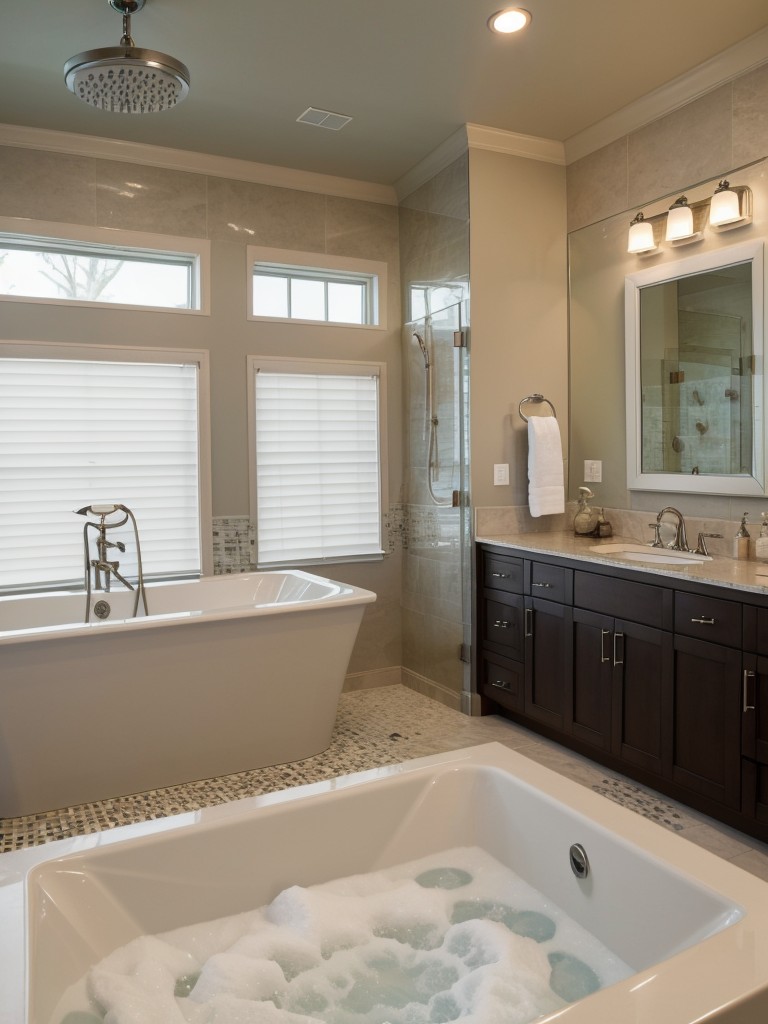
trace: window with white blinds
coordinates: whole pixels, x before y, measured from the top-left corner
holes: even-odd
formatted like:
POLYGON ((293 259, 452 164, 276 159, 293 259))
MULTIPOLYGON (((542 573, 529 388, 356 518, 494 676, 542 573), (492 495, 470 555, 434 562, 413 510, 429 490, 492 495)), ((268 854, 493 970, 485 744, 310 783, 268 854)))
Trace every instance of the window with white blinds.
POLYGON ((330 361, 275 360, 249 357, 254 475, 252 490, 257 526, 257 563, 262 566, 372 559, 382 557, 382 392, 384 367, 377 363, 356 364, 330 361))
MULTIPOLYGON (((92 503, 112 502, 127 505, 134 513, 138 523, 144 573, 147 578, 170 578, 201 573, 201 527, 203 459, 201 439, 207 432, 207 354, 145 349, 120 349, 96 346, 0 344, 0 588, 17 590, 55 588, 84 582, 83 527, 86 519, 73 513, 92 503)), ((115 552, 122 573, 130 580, 136 573, 136 551, 131 531, 127 526, 109 539, 125 541, 126 553, 115 552)))

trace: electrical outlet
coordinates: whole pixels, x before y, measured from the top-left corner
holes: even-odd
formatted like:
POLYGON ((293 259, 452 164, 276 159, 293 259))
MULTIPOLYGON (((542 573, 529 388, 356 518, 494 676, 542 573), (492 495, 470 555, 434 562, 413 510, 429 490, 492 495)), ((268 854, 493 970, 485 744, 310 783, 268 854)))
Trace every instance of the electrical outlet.
POLYGON ((584 482, 602 482, 602 460, 584 460, 584 482))
POLYGON ((494 464, 494 469, 493 482, 495 486, 505 485, 509 484, 509 464, 494 464))

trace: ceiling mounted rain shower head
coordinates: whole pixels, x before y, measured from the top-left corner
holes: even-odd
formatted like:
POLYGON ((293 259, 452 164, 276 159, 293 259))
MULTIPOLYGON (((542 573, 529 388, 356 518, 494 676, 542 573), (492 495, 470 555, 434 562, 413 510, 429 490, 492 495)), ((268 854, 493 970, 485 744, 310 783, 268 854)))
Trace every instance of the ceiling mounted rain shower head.
POLYGON ((169 109, 185 98, 189 90, 190 76, 186 66, 174 58, 158 51, 136 47, 130 33, 130 17, 143 8, 146 0, 108 0, 111 7, 123 17, 123 33, 119 45, 86 51, 75 56, 65 63, 64 72, 66 85, 79 99, 93 107, 119 113, 151 113, 169 109))

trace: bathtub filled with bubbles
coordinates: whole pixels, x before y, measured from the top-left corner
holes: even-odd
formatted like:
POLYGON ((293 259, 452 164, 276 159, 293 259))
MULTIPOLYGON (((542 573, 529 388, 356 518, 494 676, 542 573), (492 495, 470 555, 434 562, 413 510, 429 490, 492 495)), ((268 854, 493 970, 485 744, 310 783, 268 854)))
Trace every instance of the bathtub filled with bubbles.
POLYGON ((11 914, 0 948, 4 964, 27 963, 17 987, 0 985, 0 1006, 25 1006, 29 1024, 258 1024, 442 1024, 516 1024, 555 1019, 566 1024, 690 1024, 701 1019, 747 1021, 768 1013, 768 885, 657 826, 495 743, 233 804, 157 823, 2 857, 11 870, 0 897, 23 891, 23 913, 11 914))

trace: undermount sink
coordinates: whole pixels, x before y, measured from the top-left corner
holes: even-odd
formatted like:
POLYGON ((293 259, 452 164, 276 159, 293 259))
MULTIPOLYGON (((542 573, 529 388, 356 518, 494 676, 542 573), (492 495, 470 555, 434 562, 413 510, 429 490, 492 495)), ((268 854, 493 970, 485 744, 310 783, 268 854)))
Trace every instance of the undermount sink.
POLYGON ((632 543, 616 543, 614 544, 604 544, 592 546, 590 550, 596 553, 630 559, 628 560, 657 564, 677 565, 681 564, 688 565, 697 564, 711 560, 711 556, 699 554, 693 552, 676 550, 664 548, 655 548, 648 545, 632 543))

